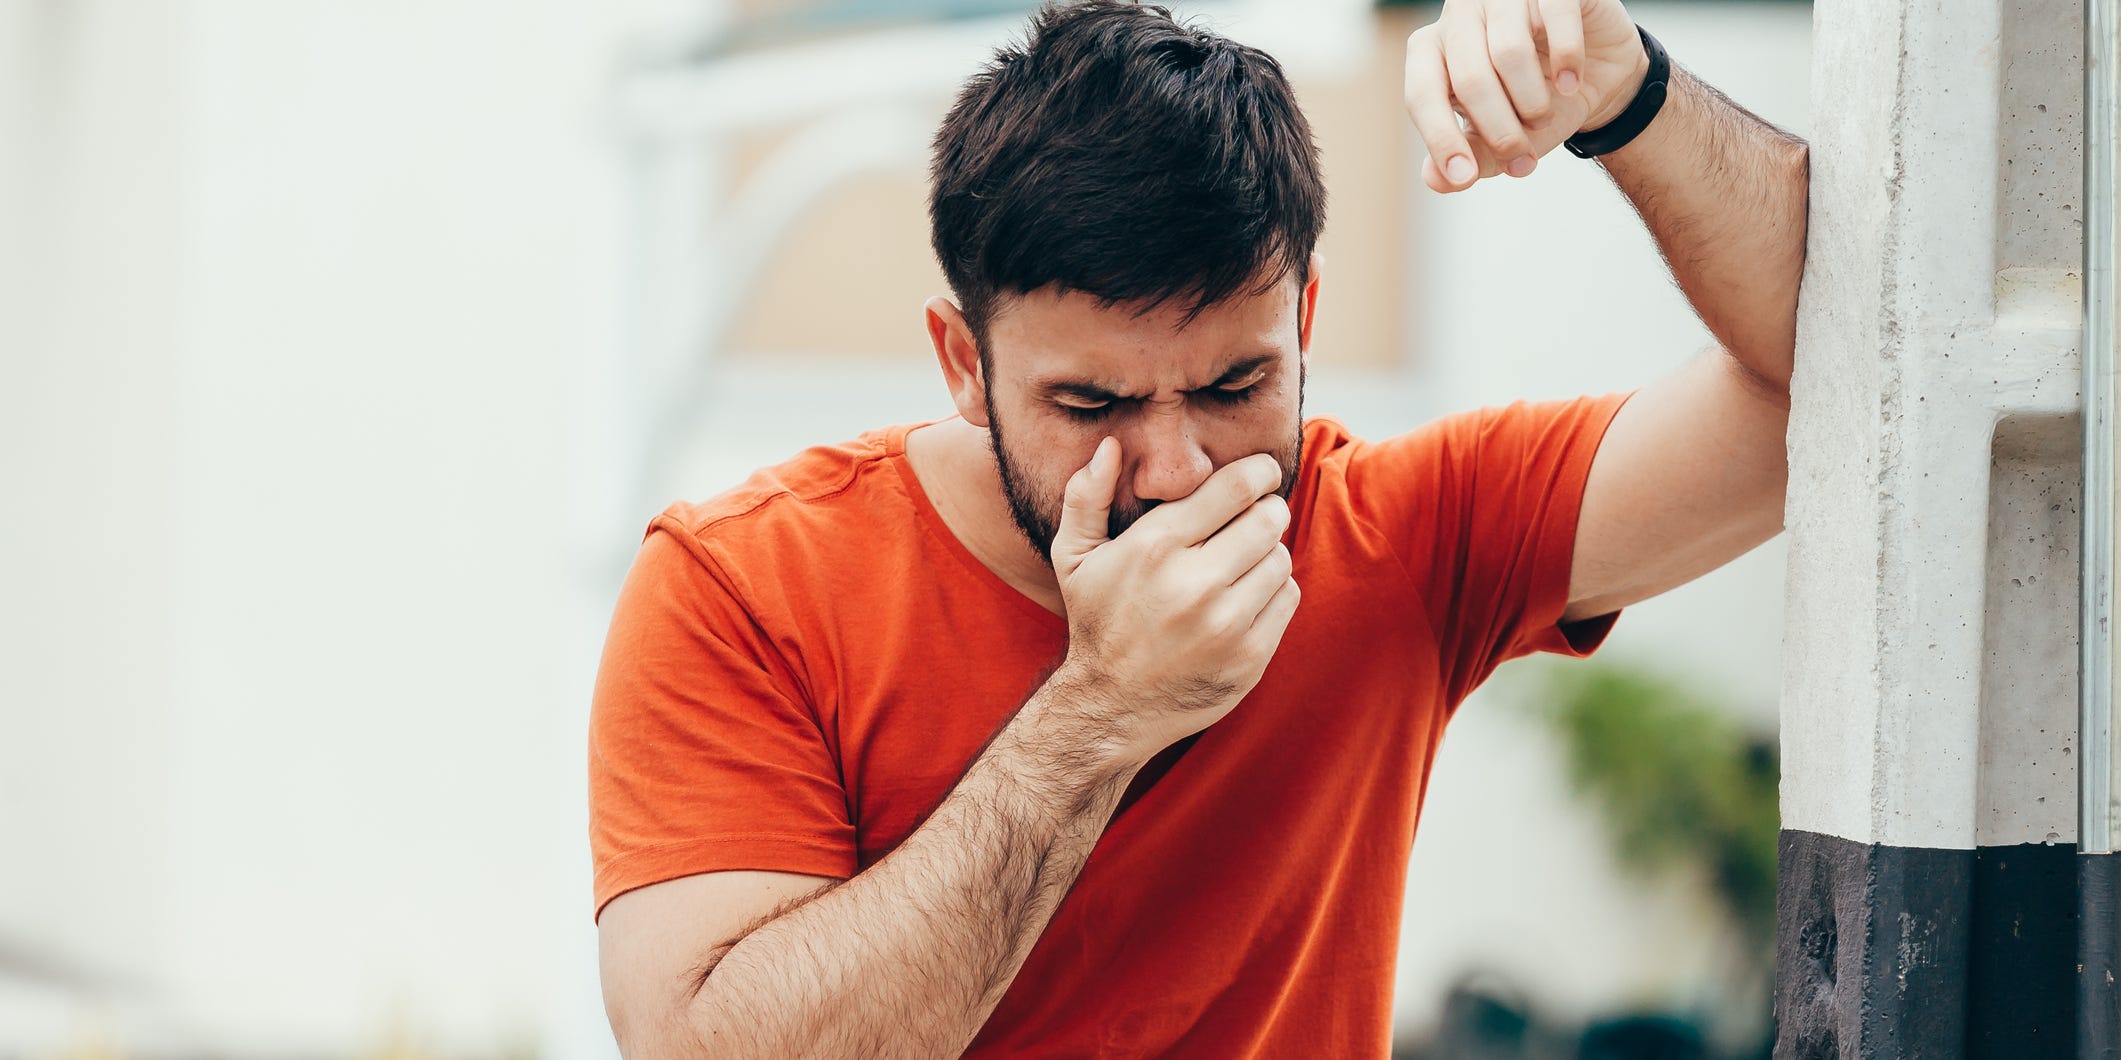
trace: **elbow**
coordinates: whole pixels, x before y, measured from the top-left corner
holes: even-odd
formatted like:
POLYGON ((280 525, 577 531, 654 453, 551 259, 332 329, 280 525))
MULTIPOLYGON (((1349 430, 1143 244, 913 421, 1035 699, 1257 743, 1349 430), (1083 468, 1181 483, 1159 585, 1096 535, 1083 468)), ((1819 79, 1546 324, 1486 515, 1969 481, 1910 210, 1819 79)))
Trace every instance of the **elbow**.
POLYGON ((740 1054, 726 1047, 715 1047, 709 1043, 726 1040, 714 1027, 702 1024, 698 1005, 682 1005, 657 1013, 639 1013, 623 1014, 606 1008, 619 1055, 626 1060, 689 1060, 693 1058, 726 1057, 740 1054))
POLYGON ((607 988, 605 992, 605 1013, 620 1055, 627 1060, 679 1060, 736 1055, 726 1044, 730 1036, 718 1024, 719 1014, 706 990, 711 967, 688 974, 684 983, 656 996, 627 995, 607 988))
POLYGON ((1785 411, 1790 408, 1790 393, 1794 362, 1794 334, 1788 343, 1766 343, 1757 348, 1741 352, 1728 346, 1719 346, 1720 359, 1730 375, 1745 392, 1785 411))

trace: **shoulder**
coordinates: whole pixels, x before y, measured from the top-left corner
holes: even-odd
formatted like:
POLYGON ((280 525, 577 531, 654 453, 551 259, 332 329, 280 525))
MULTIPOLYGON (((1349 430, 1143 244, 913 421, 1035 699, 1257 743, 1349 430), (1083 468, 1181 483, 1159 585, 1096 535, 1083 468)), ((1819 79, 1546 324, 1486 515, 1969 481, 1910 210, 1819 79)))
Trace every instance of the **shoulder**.
POLYGON ((1302 431, 1302 458, 1296 493, 1307 502, 1347 503, 1350 493, 1368 493, 1380 484, 1369 481, 1382 464, 1393 464, 1403 468, 1427 455, 1433 455, 1447 444, 1443 420, 1374 443, 1357 435, 1340 421, 1327 415, 1306 419, 1302 431))
POLYGON ((1629 395, 1624 393, 1554 400, 1520 401, 1505 405, 1470 409, 1436 418, 1402 433, 1373 442, 1358 437, 1337 421, 1325 416, 1307 420, 1304 426, 1305 472, 1360 471, 1364 465, 1414 466, 1465 461, 1481 456, 1517 455, 1518 451, 1578 435, 1599 433, 1629 395))
POLYGON ((814 561, 862 542, 876 544, 876 535, 910 522, 912 503, 905 480, 904 437, 916 424, 903 424, 868 432, 852 440, 808 448, 782 462, 757 469, 740 484, 705 501, 673 503, 652 521, 647 534, 666 533, 726 578, 738 567, 754 570, 814 561))
POLYGON ((657 519, 653 528, 709 541, 744 536, 767 528, 819 518, 834 518, 877 501, 880 493, 904 496, 899 465, 903 464, 905 435, 918 424, 905 424, 869 431, 852 440, 810 447, 779 463, 756 469, 741 484, 703 501, 672 503, 657 519))
POLYGON ((1600 435, 1626 394, 1552 401, 1527 401, 1454 413, 1378 441, 1362 440, 1333 418, 1316 417, 1303 424, 1304 452, 1295 507, 1314 516, 1341 513, 1396 534, 1464 517, 1477 493, 1510 493, 1520 484, 1542 495, 1585 473, 1600 435))

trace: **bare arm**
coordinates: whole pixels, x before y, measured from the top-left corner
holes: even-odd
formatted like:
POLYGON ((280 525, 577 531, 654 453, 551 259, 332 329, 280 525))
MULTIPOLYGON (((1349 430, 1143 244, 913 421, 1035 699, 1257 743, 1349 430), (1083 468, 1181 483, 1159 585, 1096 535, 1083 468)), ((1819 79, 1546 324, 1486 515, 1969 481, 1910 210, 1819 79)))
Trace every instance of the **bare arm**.
MULTIPOLYGON (((636 984, 634 998, 612 997, 614 1026, 628 1055, 879 1057, 956 1055, 966 1048, 994 1008, 1088 858, 1133 770, 1116 757, 1056 751, 1095 746, 1078 722, 1065 676, 1057 674, 999 734, 928 820, 887 857, 851 880, 798 893, 711 947, 677 952, 679 974, 636 984)), ((630 894, 614 901, 600 922, 606 937, 648 941, 669 932, 672 909, 652 898, 629 907, 630 894)), ((607 967, 607 992, 628 979, 623 970, 607 967)))
MULTIPOLYGON (((1804 142, 1773 128, 1681 69, 1675 59, 1666 104, 1633 142, 1599 160, 1644 220, 1682 289, 1718 342, 1709 353, 1637 393, 1614 419, 1593 462, 1579 519, 1566 619, 1603 614, 1677 586, 1734 558, 1779 532, 1787 470, 1785 446, 1797 296, 1806 239, 1808 156, 1804 142)), ((1649 62, 1631 20, 1616 0, 1449 0, 1442 18, 1409 41, 1408 106, 1432 155, 1424 178, 1436 191, 1453 192, 1502 173, 1526 177, 1541 158, 1578 130, 1602 127, 1626 107, 1641 85, 1649 62), (1467 114, 1472 132, 1461 132, 1453 109, 1467 114)))
POLYGON ((614 899, 600 920, 607 1006, 628 1055, 746 1057, 888 1057, 956 1055, 971 1042, 997 1005, 1084 865, 1131 777, 1157 750, 1220 719, 1257 683, 1298 603, 1289 554, 1279 540, 1289 522, 1277 460, 1262 454, 1225 465, 1190 497, 1157 507, 1116 540, 1104 538, 1120 464, 1117 444, 1108 440, 1072 482, 1052 558, 1070 618, 1068 658, 981 754, 931 816, 891 854, 843 884, 787 874, 720 873, 663 883, 614 899))
POLYGON ((1804 142, 1771 126, 1682 69, 1675 60, 1667 101, 1655 120, 1632 143, 1599 160, 1641 216, 1690 302, 1725 351, 1767 390, 1786 398, 1793 363, 1797 296, 1805 255, 1808 191, 1808 150, 1804 142))
POLYGON ((1642 216, 1682 289, 1719 343, 1698 359, 1636 394, 1610 427, 1587 480, 1571 582, 1570 618, 1606 613, 1690 581, 1767 540, 1781 530, 1787 471, 1788 392, 1794 357, 1796 307, 1807 233, 1808 154, 1804 143, 1766 124, 1675 65, 1666 107, 1636 141, 1603 159, 1608 171, 1642 216))

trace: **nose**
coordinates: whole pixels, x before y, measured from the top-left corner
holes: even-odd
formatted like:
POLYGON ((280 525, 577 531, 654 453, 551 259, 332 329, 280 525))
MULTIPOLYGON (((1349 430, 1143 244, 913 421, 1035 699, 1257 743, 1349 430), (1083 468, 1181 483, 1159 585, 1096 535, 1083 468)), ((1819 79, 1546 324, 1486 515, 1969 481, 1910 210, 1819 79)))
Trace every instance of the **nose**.
POLYGON ((1207 479, 1214 469, 1208 454, 1197 442, 1189 415, 1181 402, 1177 408, 1145 407, 1126 445, 1126 452, 1135 457, 1131 485, 1135 499, 1146 502, 1159 502, 1179 499, 1191 494, 1207 479))

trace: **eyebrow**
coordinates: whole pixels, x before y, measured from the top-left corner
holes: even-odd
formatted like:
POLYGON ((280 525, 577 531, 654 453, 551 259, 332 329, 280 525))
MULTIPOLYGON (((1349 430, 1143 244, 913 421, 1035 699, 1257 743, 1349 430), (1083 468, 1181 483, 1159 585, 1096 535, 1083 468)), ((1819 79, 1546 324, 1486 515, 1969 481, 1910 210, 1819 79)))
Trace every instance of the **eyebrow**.
MULTIPOLYGON (((1033 385, 1043 397, 1070 396, 1089 402, 1111 402, 1140 399, 1150 395, 1143 393, 1124 393, 1095 381, 1067 379, 1040 380, 1033 385)), ((1260 353, 1241 358, 1231 364, 1212 382, 1194 390, 1225 386, 1239 381, 1276 361, 1280 355, 1273 353, 1260 353)))

